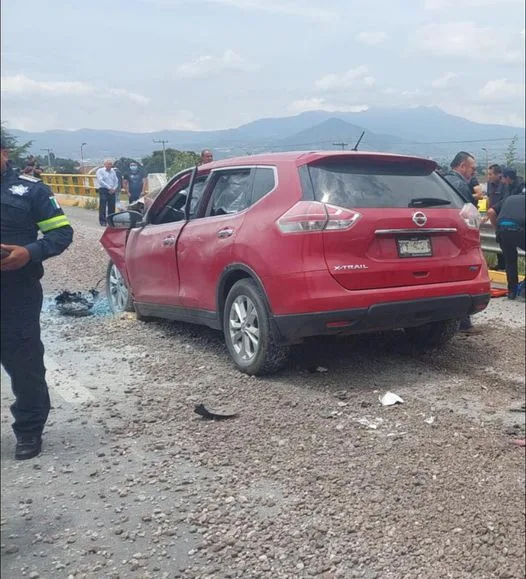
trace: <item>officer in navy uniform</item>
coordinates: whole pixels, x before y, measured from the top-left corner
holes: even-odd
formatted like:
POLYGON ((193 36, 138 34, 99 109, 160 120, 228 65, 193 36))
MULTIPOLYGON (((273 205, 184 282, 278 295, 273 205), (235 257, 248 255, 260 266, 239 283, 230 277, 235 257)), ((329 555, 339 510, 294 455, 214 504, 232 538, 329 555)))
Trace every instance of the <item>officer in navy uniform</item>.
POLYGON ((45 378, 44 347, 40 338, 40 314, 43 296, 40 280, 43 274, 43 261, 64 251, 72 242, 73 230, 50 189, 39 179, 31 175, 18 174, 9 166, 7 144, 2 138, 0 154, 1 160, 0 266, 1 312, 1 339, 0 346, 1 362, 10 378, 15 401, 10 408, 14 418, 13 429, 17 440, 15 458, 21 460, 32 458, 40 453, 42 433, 50 408, 49 394, 45 378), (38 239, 39 230, 43 236, 38 239))

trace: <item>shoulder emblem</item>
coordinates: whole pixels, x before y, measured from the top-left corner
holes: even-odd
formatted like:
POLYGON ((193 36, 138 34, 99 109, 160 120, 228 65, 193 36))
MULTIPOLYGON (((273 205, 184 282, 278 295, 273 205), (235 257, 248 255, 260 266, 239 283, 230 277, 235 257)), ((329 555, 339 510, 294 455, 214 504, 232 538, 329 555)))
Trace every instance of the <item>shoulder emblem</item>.
POLYGON ((36 183, 41 181, 42 180, 38 178, 31 175, 21 174, 20 176, 19 174, 19 179, 25 180, 29 181, 33 183, 36 183))
POLYGON ((20 184, 18 185, 14 185, 9 188, 9 190, 12 194, 21 196, 26 194, 28 192, 29 188, 24 185, 20 184))

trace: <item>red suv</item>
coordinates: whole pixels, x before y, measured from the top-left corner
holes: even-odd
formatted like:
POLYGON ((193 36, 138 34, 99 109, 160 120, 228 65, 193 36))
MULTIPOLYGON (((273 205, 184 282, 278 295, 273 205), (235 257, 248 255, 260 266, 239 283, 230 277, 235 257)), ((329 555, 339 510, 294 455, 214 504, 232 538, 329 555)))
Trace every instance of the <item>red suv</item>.
POLYGON ((403 328, 411 341, 426 347, 438 347, 454 336, 459 318, 483 310, 489 302, 490 282, 481 248, 477 218, 454 189, 436 171, 436 163, 424 158, 361 152, 306 152, 269 154, 218 161, 183 171, 171 180, 144 214, 128 211, 113 215, 101 241, 111 259, 108 269, 107 294, 113 311, 135 310, 139 318, 157 317, 201 324, 223 331, 229 352, 239 370, 253 375, 276 371, 286 360, 289 346, 311 336, 349 334, 403 328))

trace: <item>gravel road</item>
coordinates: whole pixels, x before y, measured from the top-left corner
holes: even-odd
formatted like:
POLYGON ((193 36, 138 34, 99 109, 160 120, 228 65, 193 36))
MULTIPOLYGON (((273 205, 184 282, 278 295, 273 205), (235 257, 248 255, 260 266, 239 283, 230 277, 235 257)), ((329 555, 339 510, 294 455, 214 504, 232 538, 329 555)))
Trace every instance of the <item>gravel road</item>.
MULTIPOLYGON (((2 376, 2 518, 1 522, 2 578, 62 578, 378 578, 523 578, 525 573, 525 452, 511 441, 524 435, 524 412, 512 412, 524 403, 524 303, 497 299, 473 321, 484 333, 468 338, 457 336, 441 354, 416 355, 400 333, 363 336, 339 342, 328 340, 295 349, 288 368, 271 378, 251 378, 238 373, 229 362, 221 335, 205 328, 166 322, 140 323, 133 315, 109 316, 101 305, 100 314, 78 319, 63 317, 48 306, 42 317, 49 381, 53 403, 42 455, 33 461, 14 462, 10 410, 9 380, 2 376), (200 402, 240 412, 237 419, 219 422, 202 421, 192 410, 200 402), (388 390, 403 398, 402 405, 382 407, 377 398, 388 390)), ((68 210, 76 231, 74 245, 61 257, 48 261, 44 286, 50 299, 61 289, 86 291, 104 276, 107 260, 97 241, 102 232, 93 212, 72 208, 68 210)))

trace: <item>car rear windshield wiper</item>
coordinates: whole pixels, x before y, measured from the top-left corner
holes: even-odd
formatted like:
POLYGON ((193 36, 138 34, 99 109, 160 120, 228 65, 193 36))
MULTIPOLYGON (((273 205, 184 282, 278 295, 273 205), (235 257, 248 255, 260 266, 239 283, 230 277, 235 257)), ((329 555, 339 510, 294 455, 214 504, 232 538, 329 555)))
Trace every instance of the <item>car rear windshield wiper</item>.
POLYGON ((451 201, 445 199, 435 198, 430 198, 422 197, 420 198, 414 198, 409 201, 408 207, 429 207, 445 205, 450 205, 451 201))

